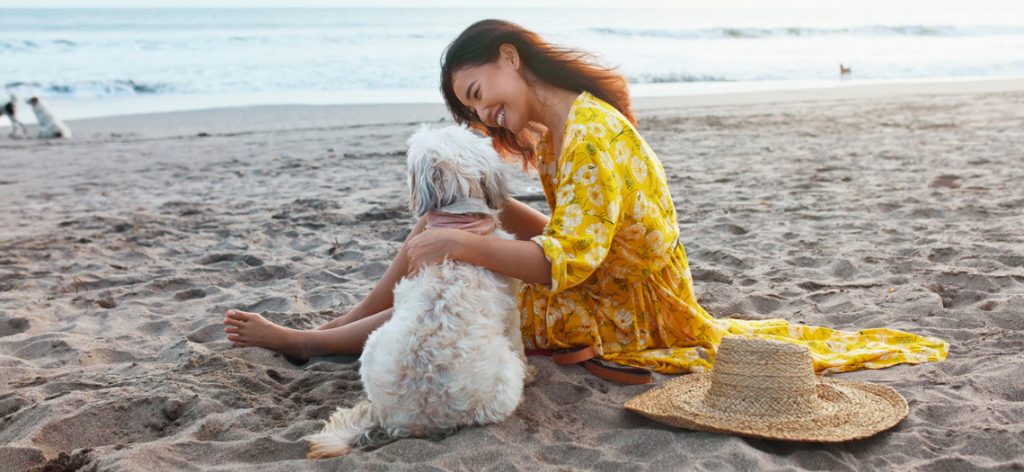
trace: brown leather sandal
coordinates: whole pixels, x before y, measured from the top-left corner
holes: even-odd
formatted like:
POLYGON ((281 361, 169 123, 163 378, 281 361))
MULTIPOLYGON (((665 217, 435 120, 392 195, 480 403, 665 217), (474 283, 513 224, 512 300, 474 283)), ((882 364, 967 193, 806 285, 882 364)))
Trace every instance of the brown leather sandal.
POLYGON ((581 364, 587 371, 600 378, 618 383, 632 385, 653 383, 653 374, 649 370, 641 368, 620 365, 594 358, 595 354, 591 346, 585 346, 576 348, 556 350, 539 349, 527 350, 526 355, 530 356, 537 355, 550 356, 557 365, 581 364))
POLYGON ((603 379, 622 384, 632 385, 645 384, 653 383, 653 375, 651 371, 647 369, 620 365, 598 359, 591 359, 582 363, 583 367, 594 375, 603 379))
POLYGON ((595 354, 591 346, 583 346, 585 347, 557 350, 552 353, 552 358, 555 363, 559 365, 565 365, 576 364, 584 362, 594 358, 595 354))

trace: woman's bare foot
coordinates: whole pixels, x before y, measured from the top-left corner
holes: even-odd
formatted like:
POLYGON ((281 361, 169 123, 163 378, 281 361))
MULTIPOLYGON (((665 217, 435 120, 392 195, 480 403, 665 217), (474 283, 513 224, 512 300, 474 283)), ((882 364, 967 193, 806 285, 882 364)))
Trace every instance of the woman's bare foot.
POLYGON ((232 309, 226 312, 224 320, 225 327, 224 331, 227 335, 227 339, 237 347, 257 346, 267 348, 291 356, 307 360, 310 357, 304 348, 302 340, 302 331, 280 326, 267 320, 259 314, 232 309))

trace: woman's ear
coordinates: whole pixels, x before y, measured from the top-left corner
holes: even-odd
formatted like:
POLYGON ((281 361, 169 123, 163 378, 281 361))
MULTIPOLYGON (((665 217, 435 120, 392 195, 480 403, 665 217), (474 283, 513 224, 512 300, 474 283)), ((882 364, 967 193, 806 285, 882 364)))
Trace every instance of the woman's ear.
POLYGON ((507 62, 514 70, 518 71, 519 69, 520 58, 516 47, 511 44, 506 43, 500 45, 499 48, 501 58, 507 62))

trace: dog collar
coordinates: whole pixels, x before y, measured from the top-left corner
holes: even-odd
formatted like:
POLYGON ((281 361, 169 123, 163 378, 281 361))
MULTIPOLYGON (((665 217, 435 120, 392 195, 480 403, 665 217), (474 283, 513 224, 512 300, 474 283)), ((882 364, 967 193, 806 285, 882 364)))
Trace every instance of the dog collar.
POLYGON ((481 199, 477 198, 469 198, 455 201, 454 203, 438 208, 436 211, 443 213, 454 214, 463 214, 480 213, 489 215, 495 212, 481 199))

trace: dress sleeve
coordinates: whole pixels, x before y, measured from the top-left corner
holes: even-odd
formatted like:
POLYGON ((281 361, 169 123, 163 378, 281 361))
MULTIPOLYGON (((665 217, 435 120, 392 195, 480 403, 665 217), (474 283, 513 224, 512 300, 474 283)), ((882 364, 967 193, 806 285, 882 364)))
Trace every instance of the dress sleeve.
POLYGON ((541 246, 546 258, 551 264, 551 293, 558 293, 581 283, 589 277, 606 258, 618 224, 621 205, 621 189, 620 180, 607 150, 601 141, 584 137, 566 149, 560 167, 554 208, 550 219, 542 234, 531 239, 541 246))

